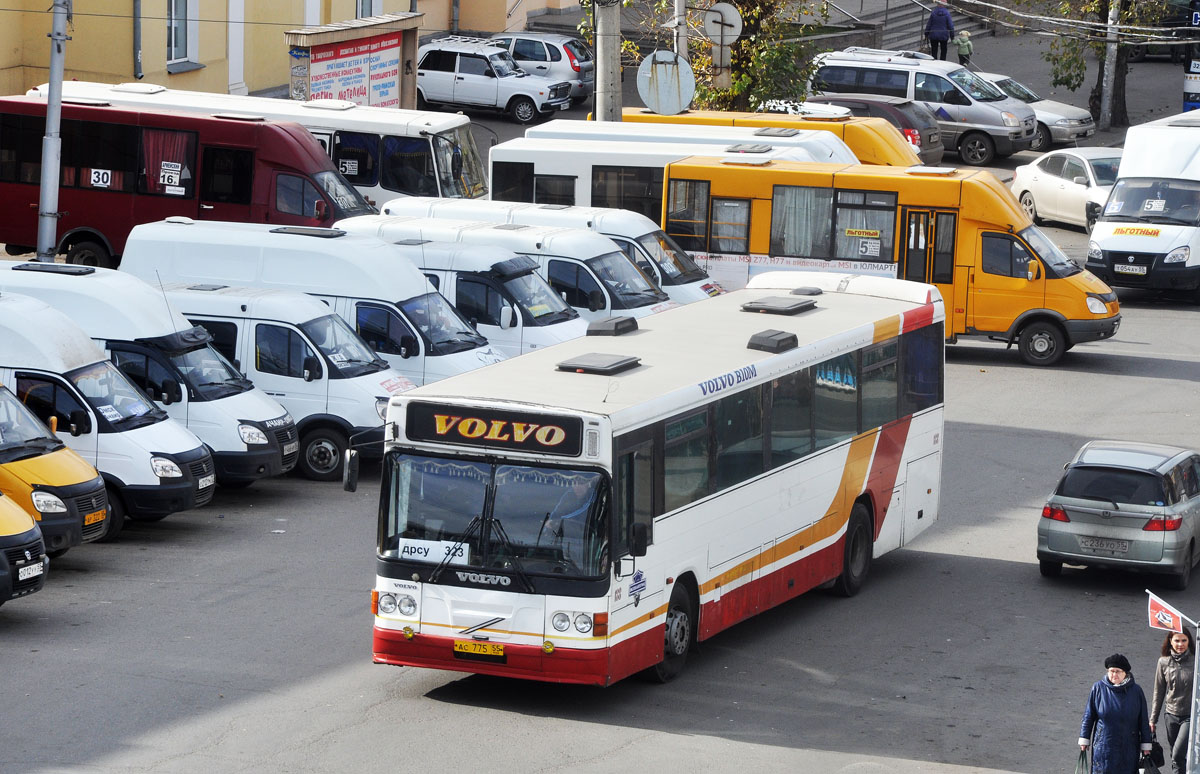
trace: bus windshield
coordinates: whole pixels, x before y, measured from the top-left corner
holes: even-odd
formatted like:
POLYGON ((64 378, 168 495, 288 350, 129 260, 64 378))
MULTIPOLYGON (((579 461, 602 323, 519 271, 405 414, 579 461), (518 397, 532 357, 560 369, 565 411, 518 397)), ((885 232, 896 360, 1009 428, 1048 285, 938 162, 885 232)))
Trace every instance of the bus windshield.
POLYGON ((1048 271, 1060 278, 1071 276, 1079 273, 1083 270, 1062 252, 1060 248, 1051 240, 1035 225, 1022 230, 1019 234, 1048 267, 1048 271))
POLYGON ((464 125, 432 136, 438 178, 442 198, 483 198, 488 192, 486 165, 477 148, 469 125, 464 125))
POLYGON ((1099 221, 1112 222, 1143 222, 1167 225, 1200 226, 1200 183, 1185 180, 1153 178, 1123 178, 1116 181, 1099 221))
POLYGON ((645 235, 636 240, 662 271, 665 277, 685 282, 694 279, 702 279, 708 276, 683 249, 662 231, 658 230, 645 235))
POLYGON ((440 293, 433 292, 408 299, 397 304, 416 326, 427 345, 431 355, 445 355, 481 347, 487 344, 487 339, 479 334, 440 293))
POLYGON ((168 356, 170 361, 183 377, 189 387, 201 400, 212 400, 253 390, 253 383, 241 374, 210 344, 181 353, 175 353, 168 356))
POLYGON ((376 214, 377 210, 369 204, 362 196, 340 173, 330 170, 318 172, 314 175, 315 181, 334 202, 339 210, 333 219, 337 220, 358 215, 371 214, 376 214))
POLYGON ((510 569, 525 573, 573 577, 596 577, 608 571, 608 510, 603 475, 593 471, 459 460, 393 452, 388 458, 384 482, 388 512, 380 552, 382 557, 420 560, 438 564, 448 557, 447 566, 510 569))
POLYGON ((169 416, 151 401, 118 369, 109 361, 105 360, 64 374, 76 387, 98 415, 120 432, 164 420, 169 416))
POLYGON ((387 363, 376 355, 354 330, 339 315, 329 315, 314 319, 299 325, 300 329, 307 335, 342 377, 350 378, 387 369, 387 363))
POLYGON ((650 305, 666 300, 666 295, 657 289, 653 285, 623 252, 615 251, 585 260, 587 264, 593 270, 613 295, 621 299, 627 309, 650 305))
POLYGON ((524 275, 506 280, 503 284, 517 304, 531 316, 536 325, 544 325, 577 318, 579 314, 556 294, 547 282, 538 274, 531 272, 524 275))
POLYGON ((0 388, 0 464, 37 456, 63 447, 63 443, 51 434, 46 426, 6 388, 0 388))

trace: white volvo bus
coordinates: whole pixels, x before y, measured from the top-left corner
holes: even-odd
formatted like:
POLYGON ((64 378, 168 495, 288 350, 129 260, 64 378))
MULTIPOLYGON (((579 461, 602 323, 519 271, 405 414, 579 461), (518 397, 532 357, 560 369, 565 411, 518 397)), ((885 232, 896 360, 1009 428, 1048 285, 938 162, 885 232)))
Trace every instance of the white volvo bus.
POLYGON ((812 273, 803 289, 745 289, 634 321, 612 320, 592 335, 392 397, 387 412, 373 609, 373 661, 551 681, 607 685, 642 669, 665 681, 680 672, 691 646, 759 612, 830 581, 845 596, 859 591, 874 559, 911 541, 938 518, 943 436, 944 304, 933 286, 886 278, 812 273))

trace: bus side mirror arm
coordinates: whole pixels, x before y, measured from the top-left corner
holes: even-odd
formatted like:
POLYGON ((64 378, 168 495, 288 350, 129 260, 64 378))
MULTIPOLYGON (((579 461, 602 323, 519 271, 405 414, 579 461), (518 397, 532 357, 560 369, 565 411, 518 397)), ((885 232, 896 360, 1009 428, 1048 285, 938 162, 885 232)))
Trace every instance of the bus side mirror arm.
POLYGON ((347 449, 345 453, 345 463, 343 469, 343 490, 349 492, 355 492, 357 488, 359 473, 359 454, 357 450, 351 449, 347 449))

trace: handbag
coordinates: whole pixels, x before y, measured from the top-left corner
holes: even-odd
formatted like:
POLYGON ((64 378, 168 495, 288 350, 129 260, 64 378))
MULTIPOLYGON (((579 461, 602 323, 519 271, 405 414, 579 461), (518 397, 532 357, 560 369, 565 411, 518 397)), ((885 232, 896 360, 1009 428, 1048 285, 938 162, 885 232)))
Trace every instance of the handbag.
POLYGON ((1075 774, 1088 774, 1090 768, 1088 762, 1086 750, 1080 749, 1075 769, 1075 774))
POLYGON ((1165 754, 1162 746, 1156 739, 1152 739, 1152 748, 1149 756, 1156 766, 1160 767, 1165 765, 1165 754))
POLYGON ((1141 756, 1139 767, 1141 774, 1161 774, 1160 770, 1153 760, 1150 754, 1145 754, 1141 756))

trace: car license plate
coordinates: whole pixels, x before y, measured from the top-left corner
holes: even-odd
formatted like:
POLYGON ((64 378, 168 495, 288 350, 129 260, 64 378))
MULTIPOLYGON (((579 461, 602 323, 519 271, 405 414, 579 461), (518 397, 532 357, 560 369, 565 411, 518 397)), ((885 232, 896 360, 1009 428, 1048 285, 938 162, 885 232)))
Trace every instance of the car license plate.
POLYGON ((44 565, 42 561, 37 563, 25 566, 18 569, 18 580, 22 581, 42 575, 44 570, 44 565))
POLYGON ((91 525, 103 521, 106 517, 106 510, 100 510, 85 515, 83 521, 85 526, 91 525))
POLYGON ((469 655, 491 657, 504 657, 504 645, 501 643, 495 643, 483 641, 468 641, 456 640, 452 643, 454 652, 469 655))
POLYGON ((1125 540, 1081 536, 1078 538, 1081 548, 1098 551, 1123 554, 1127 553, 1129 548, 1129 542, 1125 540))
POLYGON ((1147 267, 1142 265, 1114 264, 1113 268, 1116 273, 1139 275, 1145 275, 1147 272, 1147 267))
POLYGON ((200 490, 214 485, 215 481, 215 474, 209 474, 198 479, 197 486, 200 490))
POLYGON ((298 442, 292 442, 284 444, 283 449, 283 455, 289 455, 295 453, 298 449, 298 442))

